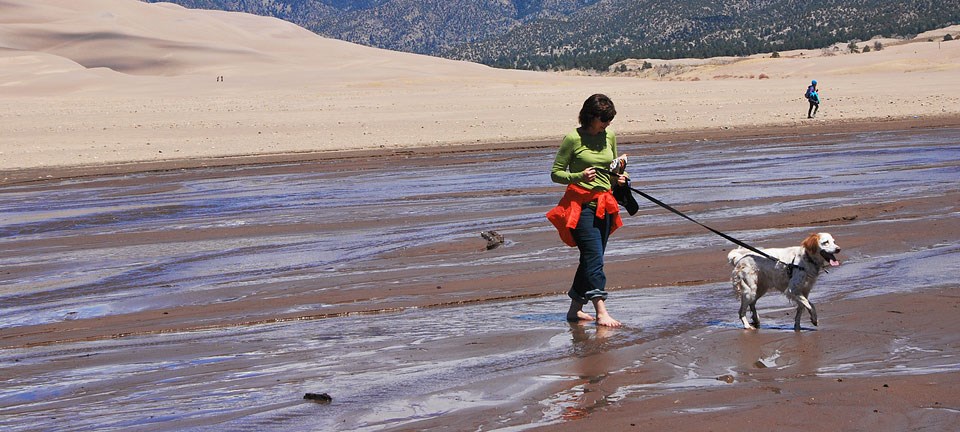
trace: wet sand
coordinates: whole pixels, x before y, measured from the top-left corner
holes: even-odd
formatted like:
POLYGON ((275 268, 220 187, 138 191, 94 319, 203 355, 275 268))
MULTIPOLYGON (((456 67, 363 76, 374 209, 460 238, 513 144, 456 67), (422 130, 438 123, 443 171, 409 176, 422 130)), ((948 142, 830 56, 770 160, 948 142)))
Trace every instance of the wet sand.
POLYGON ((790 309, 778 295, 760 301, 763 329, 753 333, 736 328, 736 301, 730 293, 725 241, 652 205, 645 205, 612 240, 607 264, 612 312, 628 326, 613 330, 564 323, 565 291, 575 267, 576 250, 564 247, 542 217, 563 191, 546 177, 554 143, 345 154, 339 161, 327 154, 62 169, 46 180, 9 177, 2 189, 3 228, 0 348, 3 367, 0 425, 17 430, 44 429, 69 416, 80 428, 205 429, 258 429, 409 430, 582 429, 639 430, 668 425, 690 430, 797 429, 877 430, 956 429, 960 415, 956 277, 960 227, 957 217, 960 133, 951 120, 932 125, 923 121, 857 127, 839 124, 827 130, 741 130, 623 138, 623 151, 633 155, 634 184, 710 225, 760 246, 792 246, 811 231, 831 231, 844 249, 841 268, 822 277, 813 295, 823 323, 794 334, 790 309), (506 235, 505 247, 487 251, 478 233, 492 228, 506 235), (335 402, 326 406, 300 400, 304 392, 330 392, 335 402))
MULTIPOLYGON (((923 291, 830 301, 822 310, 829 310, 830 323, 815 331, 796 333, 788 329, 792 312, 784 308, 779 315, 782 326, 750 332, 728 326, 714 325, 628 347, 610 350, 602 345, 616 330, 588 327, 570 343, 586 347, 587 355, 555 365, 554 373, 570 377, 574 385, 553 395, 550 423, 531 429, 547 431, 615 430, 657 430, 740 431, 746 429, 797 431, 816 429, 852 431, 956 430, 960 425, 960 395, 955 387, 960 383, 959 339, 953 330, 960 305, 957 284, 923 291)), ((460 431, 489 422, 490 411, 460 422, 460 431)), ((449 418, 424 424, 427 429, 443 429, 449 418)))

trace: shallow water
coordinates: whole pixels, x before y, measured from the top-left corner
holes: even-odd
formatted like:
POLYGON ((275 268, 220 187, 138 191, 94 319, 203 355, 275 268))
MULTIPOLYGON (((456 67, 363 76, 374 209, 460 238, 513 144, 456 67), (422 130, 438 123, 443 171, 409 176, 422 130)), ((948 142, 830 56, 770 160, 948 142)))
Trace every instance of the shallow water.
MULTIPOLYGON (((480 407, 510 406, 549 383, 581 381, 585 376, 556 373, 555 362, 621 348, 701 326, 725 329, 738 327, 730 288, 725 283, 686 287, 669 287, 617 292, 616 305, 627 328, 611 331, 603 340, 596 337, 597 328, 566 325, 560 311, 566 300, 557 297, 436 309, 410 309, 401 312, 99 341, 0 351, 4 385, 0 391, 0 427, 18 429, 55 427, 60 419, 69 418, 73 429, 125 429, 138 426, 178 429, 213 420, 233 430, 291 429, 326 430, 373 430, 410 424, 414 421, 480 407), (480 391, 484 383, 505 375, 517 377, 499 392, 480 391), (303 393, 330 393, 335 402, 325 406, 301 400, 303 393), (56 371, 33 375, 30 370, 51 362, 64 365, 56 371), (523 342, 497 348, 498 341, 505 337, 523 342), (708 307, 715 303, 730 304, 728 308, 708 307), (489 316, 506 315, 493 323, 489 316)), ((924 268, 950 262, 954 271, 960 262, 960 244, 852 263, 824 276, 816 297, 820 303, 838 297, 881 294, 875 288, 899 276, 881 272, 890 267, 924 268), (862 282, 870 274, 876 284, 862 282)), ((928 350, 926 361, 918 363, 915 357, 891 371, 889 365, 852 364, 822 367, 823 376, 888 373, 921 374, 939 370, 957 370, 960 356, 931 347, 910 347, 905 341, 902 350, 928 350)), ((715 377, 732 371, 698 370, 697 365, 675 364, 678 374, 668 381, 618 389, 605 397, 611 402, 634 395, 723 384, 715 377)), ((580 391, 575 387, 539 402, 543 417, 537 424, 561 421, 580 391)), ((956 282, 951 272, 938 272, 914 283, 928 287, 956 282)), ((766 322, 765 330, 792 332, 792 322, 766 322)), ((779 299, 771 299, 764 304, 764 313, 775 312, 779 299)), ((915 289, 919 286, 889 284, 890 291, 915 289)), ((672 352, 647 360, 673 362, 672 352)), ((776 366, 776 355, 765 360, 776 366)), ((805 321, 803 329, 815 332, 805 321)), ((510 423, 509 412, 502 421, 510 423)))
MULTIPOLYGON (((542 217, 560 194, 547 175, 552 150, 502 151, 495 160, 481 154, 448 165, 411 155, 411 165, 363 171, 346 165, 336 172, 291 171, 265 174, 255 167, 217 168, 200 177, 173 172, 69 180, 46 186, 24 185, 0 189, 0 267, 18 276, 0 279, 0 326, 8 328, 191 305, 229 302, 270 289, 282 297, 289 286, 315 292, 318 303, 298 306, 307 311, 323 310, 323 292, 390 284, 411 269, 428 270, 419 282, 440 284, 483 276, 492 267, 567 268, 577 259, 562 245, 533 251, 518 246, 490 256, 451 254, 446 258, 397 260, 407 245, 475 238, 478 232, 497 226, 508 237, 518 231, 551 230, 542 217), (191 235, 233 228, 250 230, 250 237, 191 235), (144 233, 169 237, 163 242, 141 240, 144 233), (504 178, 513 190, 525 193, 504 193, 504 178), (273 229, 279 226, 306 226, 310 229, 273 229), (83 247, 62 247, 73 238, 83 247)), ((506 429, 522 429, 517 420, 535 411, 545 425, 571 415, 564 402, 575 389, 542 398, 538 391, 579 377, 547 372, 553 363, 615 350, 693 328, 722 329, 737 325, 730 287, 725 283, 616 292, 616 305, 626 326, 601 339, 563 321, 564 297, 549 297, 436 308, 408 308, 392 312, 0 350, 0 427, 8 431, 58 428, 69 418, 69 429, 168 429, 201 428, 241 430, 373 430, 410 425, 419 420, 488 407, 524 406, 519 412, 503 412, 495 424, 506 429), (324 406, 300 399, 307 392, 332 394, 335 402, 324 406), (497 392, 487 382, 514 377, 497 392)), ((669 203, 706 204, 694 217, 706 222, 748 214, 778 213, 833 205, 854 195, 861 203, 888 202, 895 197, 937 196, 957 189, 960 129, 819 136, 817 147, 769 138, 697 143, 697 154, 670 151, 690 143, 658 143, 659 152, 630 160, 635 186, 669 203), (749 204, 759 198, 794 197, 800 183, 805 198, 772 204, 749 204)), ((960 261, 960 240, 887 256, 852 254, 844 265, 822 278, 816 296, 819 301, 955 284, 960 261)), ((729 247, 724 239, 706 233, 652 238, 642 244, 613 237, 607 262, 628 261, 687 245, 729 247)), ((718 384, 716 379, 679 364, 677 378, 639 388, 621 388, 606 397, 611 402, 637 392, 718 384)), ((927 363, 899 368, 905 374, 958 366, 957 357, 931 355, 927 363)), ((805 235, 809 227, 729 233, 750 242, 777 234, 805 235)), ((653 211, 639 222, 648 228, 686 223, 670 213, 653 211)), ((843 373, 873 373, 869 365, 851 365, 843 373)), ((792 323, 764 323, 768 329, 791 331, 792 323)), ((620 151, 639 156, 645 149, 627 144, 620 151)), ((904 342, 902 351, 929 350, 904 342)), ((859 221, 882 230, 884 222, 859 221)), ((957 218, 952 212, 928 218, 957 218)))

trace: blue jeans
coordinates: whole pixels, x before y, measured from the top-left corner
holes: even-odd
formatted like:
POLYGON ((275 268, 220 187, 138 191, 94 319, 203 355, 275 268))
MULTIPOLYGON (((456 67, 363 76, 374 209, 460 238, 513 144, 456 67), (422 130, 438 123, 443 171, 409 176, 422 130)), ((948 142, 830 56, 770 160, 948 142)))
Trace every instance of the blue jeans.
POLYGON ((603 219, 597 219, 595 209, 584 205, 577 227, 571 231, 580 252, 579 264, 571 287, 568 293, 569 298, 582 304, 586 304, 590 301, 596 299, 606 300, 607 296, 605 289, 606 279, 603 267, 604 254, 610 232, 612 216, 608 215, 603 219))

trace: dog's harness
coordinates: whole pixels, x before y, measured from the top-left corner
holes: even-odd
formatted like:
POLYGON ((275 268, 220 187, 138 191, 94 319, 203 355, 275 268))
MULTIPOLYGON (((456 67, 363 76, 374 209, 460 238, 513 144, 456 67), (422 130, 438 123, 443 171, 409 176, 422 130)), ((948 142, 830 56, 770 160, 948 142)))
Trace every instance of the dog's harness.
MULTIPOLYGON (((780 263, 787 267, 788 274, 791 279, 795 268, 805 271, 800 265, 792 263, 787 263, 764 252, 744 242, 726 234, 708 226, 690 217, 669 205, 640 190, 631 187, 627 179, 627 188, 653 203, 674 213, 742 247, 763 257, 780 263)), ((599 167, 593 167, 597 171, 612 176, 619 176, 619 174, 607 169, 599 167)))

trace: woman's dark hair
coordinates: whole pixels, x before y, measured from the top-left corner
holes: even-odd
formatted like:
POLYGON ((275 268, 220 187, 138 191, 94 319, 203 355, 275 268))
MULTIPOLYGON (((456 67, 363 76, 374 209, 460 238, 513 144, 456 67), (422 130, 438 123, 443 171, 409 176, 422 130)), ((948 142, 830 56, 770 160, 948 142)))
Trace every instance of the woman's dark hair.
POLYGON ((579 114, 578 122, 583 126, 587 126, 595 119, 599 119, 604 122, 612 121, 616 114, 614 104, 610 98, 603 94, 594 94, 585 100, 579 114))

